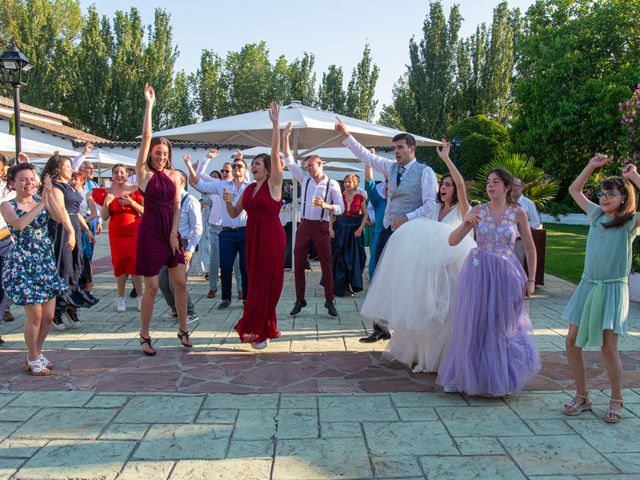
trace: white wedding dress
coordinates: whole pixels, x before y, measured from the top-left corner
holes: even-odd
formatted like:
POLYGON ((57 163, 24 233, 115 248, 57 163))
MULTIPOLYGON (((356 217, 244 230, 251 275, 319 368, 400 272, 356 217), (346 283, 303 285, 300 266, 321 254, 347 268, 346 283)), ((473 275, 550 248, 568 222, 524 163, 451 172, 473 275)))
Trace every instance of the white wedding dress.
POLYGON ((423 217, 403 224, 389 239, 378 264, 361 310, 361 314, 392 330, 392 337, 384 354, 385 357, 395 359, 411 367, 415 365, 414 372, 436 372, 441 361, 448 348, 452 335, 456 288, 459 271, 470 250, 476 246, 470 234, 458 246, 448 246, 449 235, 463 221, 459 208, 456 204, 441 222, 423 217))

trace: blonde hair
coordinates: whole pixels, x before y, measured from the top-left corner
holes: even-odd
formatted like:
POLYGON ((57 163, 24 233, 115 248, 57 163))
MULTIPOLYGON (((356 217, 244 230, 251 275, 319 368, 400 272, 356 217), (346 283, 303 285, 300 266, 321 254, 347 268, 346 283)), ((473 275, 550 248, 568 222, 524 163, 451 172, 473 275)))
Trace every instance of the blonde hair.
POLYGON ((348 174, 344 177, 343 182, 350 178, 355 185, 355 187, 354 189, 358 187, 359 185, 359 178, 357 175, 353 174, 348 174))

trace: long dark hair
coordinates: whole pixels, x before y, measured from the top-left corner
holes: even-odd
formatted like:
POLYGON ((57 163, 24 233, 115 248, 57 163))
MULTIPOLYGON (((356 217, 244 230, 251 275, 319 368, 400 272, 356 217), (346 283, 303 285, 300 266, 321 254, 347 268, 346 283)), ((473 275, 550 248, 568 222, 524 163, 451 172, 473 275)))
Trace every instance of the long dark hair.
POLYGON ((506 195, 506 200, 508 204, 519 205, 518 201, 513 191, 513 187, 515 180, 515 178, 507 169, 499 167, 500 168, 495 168, 489 171, 487 178, 493 173, 499 177, 503 182, 505 186, 509 188, 506 195))
POLYGON ((153 149, 156 145, 163 145, 167 146, 169 152, 168 159, 168 164, 167 169, 173 170, 174 168, 172 164, 172 147, 171 143, 167 138, 163 137, 153 137, 151 140, 148 154, 146 162, 147 167, 154 172, 156 170, 152 167, 151 158, 151 153, 153 149))
POLYGON ((600 190, 615 190, 620 192, 623 196, 623 200, 615 213, 613 220, 602 224, 604 228, 616 228, 620 227, 632 219, 636 212, 636 197, 635 190, 631 182, 624 178, 620 177, 610 177, 600 182, 600 190))
MULTIPOLYGON (((441 186, 442 184, 446 178, 451 178, 454 189, 453 197, 452 198, 451 205, 454 205, 458 203, 457 188, 455 181, 453 181, 453 177, 450 173, 445 173, 441 179, 440 184, 441 186)), ((438 190, 436 198, 437 203, 444 205, 444 202, 441 197, 440 188, 438 188, 438 190)))
MULTIPOLYGON (((49 175, 52 181, 61 181, 61 168, 65 161, 71 161, 58 154, 54 154, 47 162, 44 167, 41 173, 41 178, 45 178, 46 175, 49 175)), ((43 185, 41 185, 38 190, 38 193, 42 193, 43 185)))

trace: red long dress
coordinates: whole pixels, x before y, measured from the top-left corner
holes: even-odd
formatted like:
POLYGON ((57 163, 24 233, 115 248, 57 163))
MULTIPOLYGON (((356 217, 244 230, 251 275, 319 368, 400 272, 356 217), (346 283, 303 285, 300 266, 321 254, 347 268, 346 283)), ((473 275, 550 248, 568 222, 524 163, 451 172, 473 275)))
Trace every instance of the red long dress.
POLYGON ((284 230, 279 218, 281 202, 273 200, 267 181, 256 191, 256 183, 249 185, 243 194, 243 206, 247 213, 246 240, 246 260, 249 289, 243 314, 235 328, 242 342, 260 343, 268 339, 278 338, 281 334, 277 329, 276 307, 282 291, 284 278, 284 252, 286 241, 284 230))
MULTIPOLYGON (((114 276, 118 277, 124 274, 136 275, 136 247, 137 243, 138 229, 141 219, 137 212, 130 205, 123 205, 118 202, 118 198, 115 198, 109 205, 109 209, 110 217, 108 233, 114 276)), ((94 188, 92 191, 92 198, 98 205, 103 206, 107 193, 105 189, 101 188, 94 188)), ((142 196, 139 190, 130 194, 130 198, 138 204, 142 204, 142 196)))

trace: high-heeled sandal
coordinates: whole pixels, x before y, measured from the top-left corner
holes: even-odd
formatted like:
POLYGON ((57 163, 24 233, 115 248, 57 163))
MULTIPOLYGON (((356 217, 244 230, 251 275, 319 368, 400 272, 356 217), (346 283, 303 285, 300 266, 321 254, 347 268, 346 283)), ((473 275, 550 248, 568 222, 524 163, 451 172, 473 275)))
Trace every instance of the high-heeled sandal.
POLYGON ((143 348, 142 349, 143 353, 147 356, 155 356, 157 352, 156 352, 151 343, 151 338, 150 336, 145 338, 141 335, 139 335, 140 339, 140 344, 143 348), (151 347, 151 351, 144 350, 144 345, 147 344, 150 349, 151 347))
POLYGON ((584 396, 576 393, 576 394, 572 400, 564 405, 564 413, 569 416, 576 416, 580 414, 584 411, 588 411, 592 410, 592 404, 588 392, 584 396), (578 399, 582 399, 582 402, 578 402, 578 399))
POLYGON ((187 348, 192 348, 193 344, 189 345, 189 335, 190 335, 188 331, 184 331, 181 329, 179 329, 179 334, 178 332, 177 336, 180 340, 182 345, 183 346, 187 348), (185 343, 185 338, 186 340, 187 343, 185 343))
POLYGON ((609 402, 614 402, 619 404, 621 408, 617 409, 609 407, 603 418, 605 422, 610 423, 618 423, 622 419, 622 415, 623 401, 620 399, 615 399, 611 398, 609 402))

